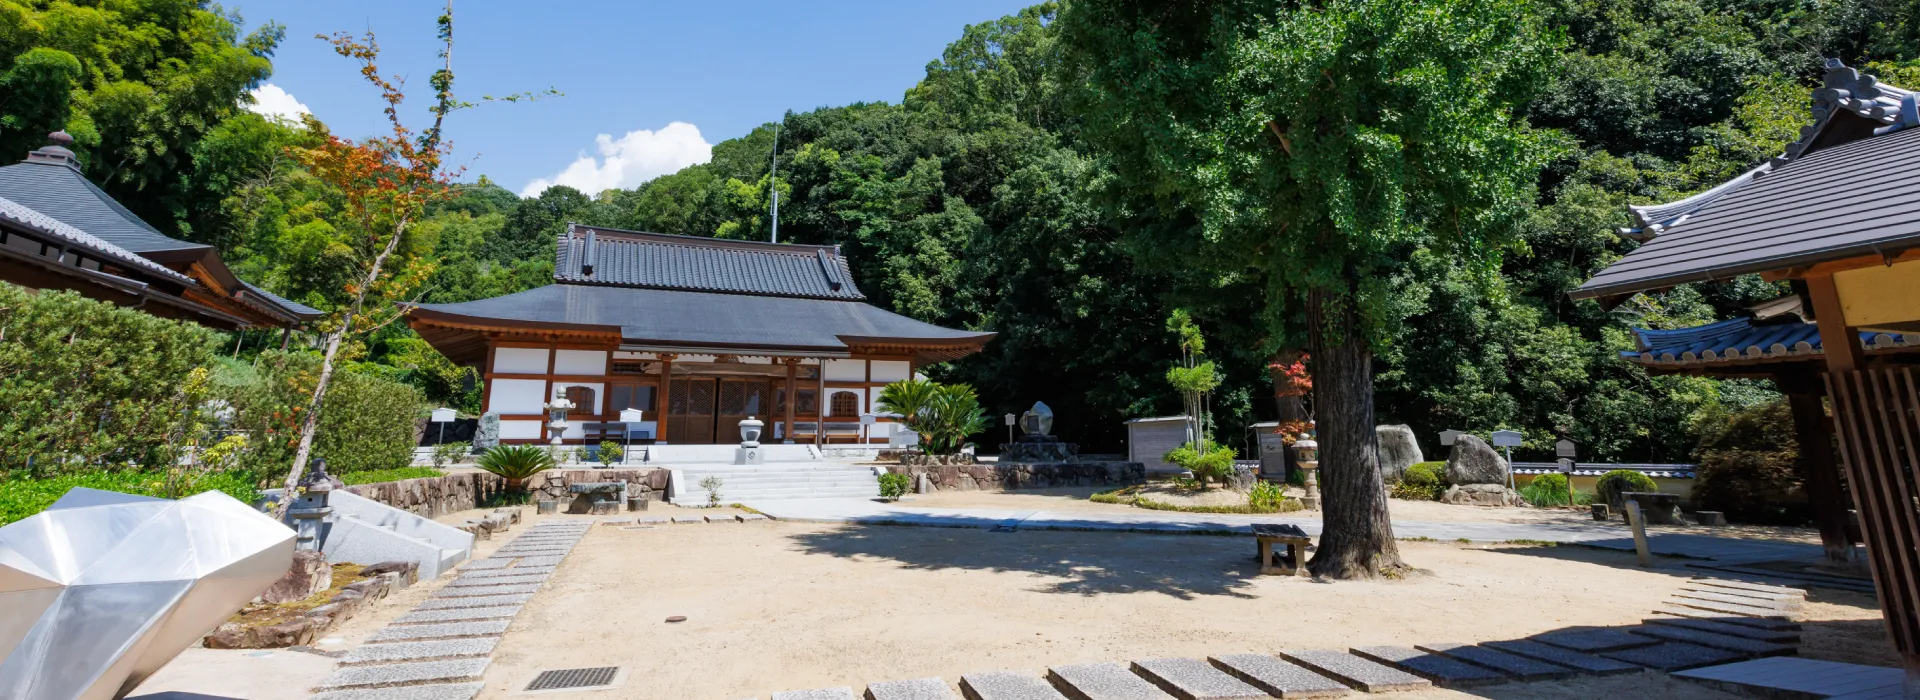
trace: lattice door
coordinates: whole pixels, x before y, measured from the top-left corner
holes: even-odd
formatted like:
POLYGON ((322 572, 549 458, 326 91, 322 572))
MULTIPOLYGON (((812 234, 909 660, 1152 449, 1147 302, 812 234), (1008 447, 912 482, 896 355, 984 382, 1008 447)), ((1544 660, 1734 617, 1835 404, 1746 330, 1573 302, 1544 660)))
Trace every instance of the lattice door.
POLYGON ((711 379, 673 380, 669 394, 668 437, 670 442, 689 444, 709 444, 715 441, 716 382, 711 379))
POLYGON ((1859 513, 1875 583, 1895 648, 1909 658, 1920 653, 1920 510, 1916 509, 1920 488, 1915 479, 1920 470, 1920 381, 1911 368, 1888 368, 1827 375, 1829 394, 1834 406, 1834 424, 1851 493, 1859 513))

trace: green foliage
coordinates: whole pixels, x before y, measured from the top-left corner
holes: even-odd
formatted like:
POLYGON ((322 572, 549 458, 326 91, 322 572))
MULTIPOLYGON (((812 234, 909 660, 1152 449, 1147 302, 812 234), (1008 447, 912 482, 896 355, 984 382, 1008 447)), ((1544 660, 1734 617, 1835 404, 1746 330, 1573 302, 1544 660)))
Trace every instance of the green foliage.
POLYGON ((1808 515, 1802 475, 1797 468, 1798 446, 1790 409, 1785 401, 1777 401, 1705 422, 1701 444, 1696 453, 1697 468, 1690 499, 1699 509, 1725 512, 1729 518, 1745 522, 1778 523, 1802 523, 1808 515))
POLYGON ((1654 492, 1659 490, 1653 479, 1638 471, 1621 469, 1607 472, 1596 481, 1596 498, 1603 498, 1613 510, 1619 511, 1623 508, 1624 500, 1621 494, 1629 492, 1654 492))
POLYGON ((1278 511, 1285 500, 1283 489, 1271 482, 1263 480, 1258 480, 1248 494, 1249 507, 1257 511, 1278 511))
POLYGON ((960 452, 969 436, 984 431, 988 426, 988 420, 972 387, 964 384, 943 384, 936 387, 926 407, 922 433, 927 454, 952 454, 960 452))
MULTIPOLYGON (((20 477, 0 480, 0 526, 40 513, 70 490, 81 487, 147 496, 162 497, 168 477, 162 473, 149 471, 121 470, 117 471, 87 471, 36 478, 20 477)), ((253 504, 259 497, 256 481, 251 474, 243 472, 216 472, 204 475, 179 495, 183 497, 207 491, 221 491, 249 505, 253 504)))
POLYGON ((435 468, 425 467, 404 467, 406 468, 354 472, 338 476, 341 481, 349 485, 368 484, 422 478, 434 478, 445 476, 445 472, 435 468))
POLYGON ((902 415, 901 422, 914 431, 924 435, 928 417, 931 412, 931 407, 938 393, 938 384, 917 377, 893 382, 883 387, 877 399, 877 405, 881 410, 902 415))
POLYGON ((1408 500, 1436 500, 1442 496, 1448 486, 1445 476, 1445 461, 1428 461, 1410 465, 1400 481, 1391 486, 1390 497, 1408 500))
POLYGON ((435 445, 432 452, 432 461, 436 468, 444 467, 450 464, 457 464, 463 462, 471 455, 472 445, 468 442, 451 442, 435 445))
POLYGON ((724 481, 720 477, 711 475, 699 481, 699 487, 707 492, 709 507, 717 507, 721 505, 722 498, 722 494, 721 490, 724 485, 724 481))
POLYGON ((1204 452, 1190 442, 1167 452, 1162 459, 1192 472, 1202 485, 1209 479, 1223 480, 1232 473, 1236 452, 1232 447, 1216 443, 1206 448, 1204 452))
POLYGON ((1568 479, 1564 475, 1556 473, 1548 473, 1535 476, 1517 491, 1523 500, 1536 507, 1556 507, 1574 505, 1586 505, 1592 501, 1592 495, 1571 490, 1568 479))
POLYGON ((619 443, 609 440, 598 443, 596 456, 598 461, 604 465, 611 465, 624 460, 625 454, 619 443))
POLYGON ((911 478, 905 473, 889 472, 878 477, 880 497, 889 500, 897 500, 911 489, 911 478))
POLYGON ((556 466, 554 458, 545 450, 533 445, 499 445, 480 455, 476 462, 476 467, 505 479, 508 483, 508 490, 515 491, 523 490, 526 479, 556 466))
MULTIPOLYGON (((419 391, 412 386, 350 367, 336 372, 322 410, 320 427, 315 439, 314 456, 326 459, 331 474, 404 468, 412 464, 416 425, 429 406, 419 391)), ((240 461, 246 468, 276 473, 290 466, 300 428, 319 371, 320 359, 316 353, 271 351, 260 354, 252 364, 222 364, 220 381, 227 385, 226 396, 234 411, 232 426, 254 437, 254 443, 240 461)))

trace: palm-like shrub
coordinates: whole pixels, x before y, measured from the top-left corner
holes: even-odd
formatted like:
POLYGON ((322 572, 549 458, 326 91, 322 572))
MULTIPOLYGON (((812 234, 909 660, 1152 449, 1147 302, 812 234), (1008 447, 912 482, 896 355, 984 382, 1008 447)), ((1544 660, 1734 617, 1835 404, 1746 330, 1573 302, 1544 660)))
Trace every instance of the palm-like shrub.
POLYGON ((476 460, 476 467, 505 479, 509 491, 523 491, 525 479, 556 466, 553 457, 545 450, 533 445, 501 445, 488 450, 476 460))
POLYGON ((959 452, 964 445, 966 438, 987 428, 988 420, 972 387, 964 384, 937 384, 923 411, 922 426, 918 431, 924 436, 928 454, 951 454, 959 452))
POLYGON ((938 391, 939 385, 930 381, 912 378, 894 382, 884 386, 876 402, 880 409, 900 415, 902 423, 916 432, 925 433, 924 424, 927 411, 938 391))

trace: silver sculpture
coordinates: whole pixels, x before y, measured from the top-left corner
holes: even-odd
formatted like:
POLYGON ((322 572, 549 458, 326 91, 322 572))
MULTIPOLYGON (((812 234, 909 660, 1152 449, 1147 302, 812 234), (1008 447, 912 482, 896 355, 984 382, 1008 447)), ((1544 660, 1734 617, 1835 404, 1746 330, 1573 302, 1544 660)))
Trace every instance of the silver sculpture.
POLYGON ((0 528, 0 689, 0 698, 15 700, 107 700, 121 697, 287 573, 293 561, 294 531, 222 492, 209 492, 174 501, 76 487, 42 513, 0 528))
POLYGON ((1049 436, 1054 420, 1054 414, 1048 406, 1042 402, 1037 401, 1034 405, 1021 416, 1021 430, 1028 435, 1041 436, 1049 436))

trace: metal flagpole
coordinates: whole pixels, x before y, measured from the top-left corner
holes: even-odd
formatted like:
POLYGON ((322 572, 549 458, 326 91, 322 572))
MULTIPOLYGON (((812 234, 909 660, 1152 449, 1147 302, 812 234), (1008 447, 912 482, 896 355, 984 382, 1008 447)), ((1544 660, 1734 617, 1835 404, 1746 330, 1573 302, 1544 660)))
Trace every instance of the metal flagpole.
POLYGON ((771 219, 772 223, 771 234, 771 242, 778 243, 778 206, 777 171, 778 133, 780 124, 776 122, 774 130, 773 148, 770 157, 771 219))

